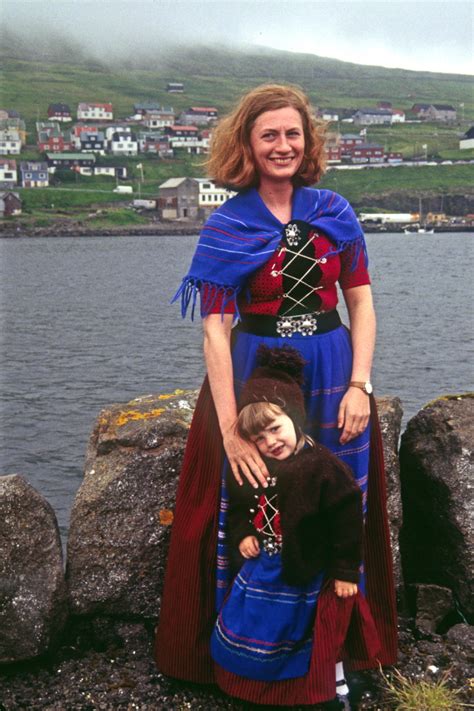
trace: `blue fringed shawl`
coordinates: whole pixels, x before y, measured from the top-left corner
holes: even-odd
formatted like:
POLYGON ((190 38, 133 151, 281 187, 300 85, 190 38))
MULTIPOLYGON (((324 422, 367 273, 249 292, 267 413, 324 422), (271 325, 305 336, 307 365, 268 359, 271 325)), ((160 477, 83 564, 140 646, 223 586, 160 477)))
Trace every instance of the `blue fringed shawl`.
MULTIPOLYGON (((239 316, 237 300, 246 287, 246 283, 251 274, 264 265, 277 248, 283 236, 284 226, 266 206, 256 189, 252 188, 240 193, 217 209, 205 223, 188 273, 184 278, 172 301, 180 300, 183 319, 190 307, 193 320, 198 293, 201 297, 201 315, 205 316, 210 313, 217 297, 222 294, 222 313, 229 302, 235 302, 235 314, 239 316)), ((325 256, 335 254, 349 248, 352 253, 352 270, 356 266, 362 249, 367 266, 367 254, 363 232, 353 210, 345 198, 329 190, 319 190, 300 187, 293 192, 292 219, 305 221, 317 230, 322 232, 333 242, 333 248, 325 256)))

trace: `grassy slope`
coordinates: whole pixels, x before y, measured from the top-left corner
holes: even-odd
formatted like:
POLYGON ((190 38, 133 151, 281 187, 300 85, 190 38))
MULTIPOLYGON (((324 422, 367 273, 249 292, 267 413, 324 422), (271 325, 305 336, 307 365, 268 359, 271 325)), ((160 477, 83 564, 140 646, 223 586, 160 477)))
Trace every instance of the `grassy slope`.
MULTIPOLYGON (((132 105, 141 100, 152 99, 180 110, 193 104, 214 105, 221 111, 227 111, 238 96, 253 86, 268 81, 299 83, 307 92, 315 105, 338 108, 353 108, 376 105, 378 100, 390 100, 396 107, 408 110, 414 102, 463 103, 466 120, 474 117, 471 77, 369 67, 317 57, 263 49, 235 50, 224 48, 199 48, 163 52, 153 57, 136 60, 134 67, 123 62, 107 66, 77 53, 77 48, 62 47, 55 57, 27 57, 27 49, 10 37, 2 45, 2 105, 19 111, 26 119, 30 143, 35 141, 34 121, 46 118, 47 105, 51 102, 67 102, 74 110, 79 101, 111 101, 116 116, 125 117, 131 113, 132 105), (166 81, 184 81, 186 94, 170 95, 165 92, 166 81)), ((437 168, 411 169, 401 168, 372 171, 333 171, 326 176, 322 185, 338 190, 352 200, 370 192, 405 189, 422 191, 461 190, 472 182, 473 166, 444 166, 437 168)), ((458 151, 458 134, 466 128, 438 125, 403 124, 389 127, 369 128, 367 139, 381 143, 388 150, 402 151, 406 157, 422 154, 422 144, 428 144, 428 155, 468 159, 474 157, 474 151, 458 151)), ((27 212, 49 209, 79 209, 95 204, 124 202, 124 196, 113 194, 114 181, 102 178, 79 178, 75 181, 45 190, 21 190, 27 212)), ((137 162, 143 162, 145 181, 141 187, 143 196, 156 196, 158 185, 168 177, 185 175, 200 176, 206 174, 200 157, 166 161, 140 155, 132 159, 119 159, 127 164, 136 197, 138 190, 137 162)), ((340 124, 339 130, 346 132, 353 130, 350 124, 340 124)), ((33 148, 27 157, 38 157, 33 148)))

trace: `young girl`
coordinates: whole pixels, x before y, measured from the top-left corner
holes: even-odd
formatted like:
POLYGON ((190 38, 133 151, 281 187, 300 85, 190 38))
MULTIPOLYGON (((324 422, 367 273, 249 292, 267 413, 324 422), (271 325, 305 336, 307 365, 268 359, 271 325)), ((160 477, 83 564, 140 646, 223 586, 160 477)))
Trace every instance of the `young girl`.
MULTIPOLYGON (((362 496, 349 468, 327 449, 303 434, 305 411, 302 391, 297 381, 301 379, 303 362, 297 351, 288 347, 270 350, 264 346, 259 349, 260 365, 243 387, 239 405, 238 429, 242 437, 255 443, 270 472, 269 487, 253 488, 247 481, 240 487, 232 475, 228 477, 229 508, 228 515, 228 533, 232 563, 237 574, 219 613, 211 640, 211 652, 215 662, 227 672, 254 680, 277 682, 303 676, 308 672, 314 643, 318 644, 314 631, 318 597, 323 587, 331 585, 336 596, 342 600, 357 597, 362 548, 362 496)), ((332 655, 338 660, 351 617, 345 604, 338 625, 338 636, 333 641, 332 655)), ((347 693, 341 664, 336 664, 334 679, 339 693, 347 693)), ((367 632, 373 643, 374 630, 369 619, 367 632)))

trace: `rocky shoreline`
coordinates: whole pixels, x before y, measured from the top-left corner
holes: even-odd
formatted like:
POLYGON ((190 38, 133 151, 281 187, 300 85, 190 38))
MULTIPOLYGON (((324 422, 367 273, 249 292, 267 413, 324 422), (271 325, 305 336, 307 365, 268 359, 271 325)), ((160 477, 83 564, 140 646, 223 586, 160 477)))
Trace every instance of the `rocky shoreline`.
MULTIPOLYGON (((0 237, 11 239, 23 237, 33 238, 38 237, 68 237, 109 236, 113 237, 126 236, 174 235, 178 236, 199 235, 203 223, 193 223, 182 221, 154 222, 147 224, 116 227, 94 227, 61 220, 57 225, 46 227, 0 222, 0 237)), ((368 234, 373 233, 405 233, 402 225, 364 225, 364 232, 368 234)), ((459 233, 474 232, 474 225, 454 225, 448 226, 435 227, 435 233, 459 233)))
MULTIPOLYGON (((217 688, 183 683, 165 677, 157 671, 153 658, 154 626, 158 617, 177 480, 197 392, 152 395, 106 408, 97 417, 87 448, 83 483, 78 491, 71 516, 66 569, 64 573, 57 521, 50 505, 19 475, 0 476, 0 711, 43 709, 50 711, 112 709, 238 709, 266 709, 225 697, 217 688)), ((402 409, 398 398, 377 398, 386 462, 388 505, 399 613, 399 671, 410 679, 435 681, 446 674, 451 688, 461 689, 460 703, 469 703, 474 681, 474 635, 472 601, 472 555, 474 534, 471 481, 474 453, 470 435, 474 421, 474 395, 441 397, 421 410, 409 423, 402 437, 401 460, 398 453, 402 409), (432 527, 427 530, 427 515, 432 527)), ((377 670, 351 677, 359 697, 351 709, 382 711, 394 708, 386 699, 383 678, 377 670)))

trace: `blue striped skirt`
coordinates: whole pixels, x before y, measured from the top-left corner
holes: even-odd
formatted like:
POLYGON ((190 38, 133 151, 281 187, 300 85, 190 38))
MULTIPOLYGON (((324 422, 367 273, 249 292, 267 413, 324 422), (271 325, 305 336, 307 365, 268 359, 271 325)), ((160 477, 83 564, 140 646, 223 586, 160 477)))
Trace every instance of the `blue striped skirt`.
MULTIPOLYGON (((362 492, 364 517, 367 510, 367 500, 370 430, 370 425, 361 435, 344 445, 339 444, 340 431, 337 426, 337 418, 340 402, 347 389, 352 369, 352 351, 349 331, 342 326, 334 330, 319 335, 307 336, 296 334, 291 338, 257 336, 249 333, 237 332, 232 351, 235 390, 237 401, 242 387, 256 366, 256 352, 261 342, 271 348, 289 345, 300 351, 307 364, 304 370, 304 389, 307 418, 305 431, 316 440, 327 447, 349 465, 362 492)), ((226 514, 228 506, 228 498, 225 484, 227 464, 225 463, 222 471, 221 500, 218 529, 216 599, 217 614, 221 611, 231 583, 226 534, 226 514)), ((361 591, 365 593, 365 583, 362 564, 360 580, 361 591)), ((226 640, 227 649, 231 644, 228 629, 226 640)), ((255 561, 248 561, 240 572, 247 571, 247 566, 255 561)), ((236 669, 228 669, 240 675, 246 676, 236 669)), ((312 602, 315 609, 317 595, 312 602)), ((268 678, 259 676, 250 678, 268 678)))

